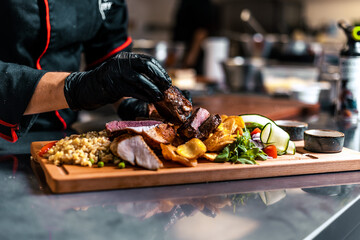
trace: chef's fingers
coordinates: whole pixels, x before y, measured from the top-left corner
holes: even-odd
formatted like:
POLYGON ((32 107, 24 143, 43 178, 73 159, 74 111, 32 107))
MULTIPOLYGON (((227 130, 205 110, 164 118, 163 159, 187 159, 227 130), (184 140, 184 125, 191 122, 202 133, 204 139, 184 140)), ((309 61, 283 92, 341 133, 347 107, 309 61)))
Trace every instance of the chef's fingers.
POLYGON ((142 74, 147 76, 156 86, 158 86, 161 91, 165 91, 166 90, 170 87, 172 83, 171 79, 167 73, 166 71, 155 58, 150 57, 148 56, 142 55, 134 61, 133 62, 133 66, 132 66, 134 70, 142 74))
POLYGON ((132 89, 136 89, 136 91, 131 90, 132 94, 128 97, 133 97, 144 101, 151 102, 155 102, 159 101, 163 99, 163 94, 157 86, 146 76, 136 72, 131 76, 132 80, 128 82, 131 84, 132 89))
POLYGON ((139 117, 143 117, 145 118, 149 117, 149 112, 148 103, 144 101, 138 99, 132 98, 128 98, 123 100, 122 100, 117 109, 117 113, 119 117, 123 120, 137 120, 135 119, 139 117))

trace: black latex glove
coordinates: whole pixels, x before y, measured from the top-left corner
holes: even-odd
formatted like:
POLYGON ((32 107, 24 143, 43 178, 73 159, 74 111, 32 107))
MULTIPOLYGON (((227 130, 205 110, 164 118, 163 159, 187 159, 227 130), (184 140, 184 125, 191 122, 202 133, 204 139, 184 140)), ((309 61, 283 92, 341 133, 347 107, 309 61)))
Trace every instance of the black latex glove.
POLYGON ((180 91, 185 98, 191 102, 191 104, 193 104, 192 99, 192 97, 190 91, 186 90, 180 90, 180 91))
POLYGON ((145 118, 149 117, 149 110, 148 103, 144 101, 137 99, 131 98, 126 99, 122 100, 117 110, 117 113, 119 117, 123 120, 134 120, 138 117, 143 117, 145 118))
MULTIPOLYGON (((127 98, 129 99, 124 99, 120 104, 117 110, 117 113, 119 117, 123 120, 134 120, 139 117, 148 118, 149 116, 149 109, 148 104, 150 103, 141 100, 132 98, 127 98)), ((181 93, 191 102, 192 102, 191 96, 189 91, 185 90, 180 90, 181 93)))
POLYGON ((97 108, 106 104, 113 103, 123 97, 133 97, 148 102, 155 102, 163 99, 163 92, 171 86, 171 79, 163 68, 156 59, 146 55, 122 52, 104 63, 95 69, 85 72, 75 72, 70 74, 65 81, 64 93, 68 104, 71 109, 76 110, 85 109, 89 110, 97 108))

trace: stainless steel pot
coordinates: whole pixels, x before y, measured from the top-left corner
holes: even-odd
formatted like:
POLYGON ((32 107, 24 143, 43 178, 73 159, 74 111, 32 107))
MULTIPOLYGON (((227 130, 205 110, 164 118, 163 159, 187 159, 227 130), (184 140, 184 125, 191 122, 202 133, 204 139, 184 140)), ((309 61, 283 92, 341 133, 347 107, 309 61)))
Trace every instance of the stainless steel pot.
POLYGON ((245 58, 238 56, 236 57, 227 59, 221 63, 225 74, 226 84, 229 91, 236 92, 263 91, 262 77, 261 72, 262 67, 265 66, 265 60, 261 58, 245 58))

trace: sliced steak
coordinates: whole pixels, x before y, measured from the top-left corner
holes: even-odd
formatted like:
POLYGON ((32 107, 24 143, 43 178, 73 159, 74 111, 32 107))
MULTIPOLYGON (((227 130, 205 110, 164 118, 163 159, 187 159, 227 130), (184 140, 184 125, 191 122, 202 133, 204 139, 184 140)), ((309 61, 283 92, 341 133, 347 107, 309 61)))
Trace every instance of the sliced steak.
POLYGON ((171 125, 167 124, 157 121, 114 121, 106 124, 106 129, 109 137, 112 139, 123 134, 134 133, 142 136, 148 145, 152 148, 156 149, 160 149, 160 143, 166 144, 170 144, 174 140, 176 133, 174 129, 171 125))
POLYGON ((149 129, 163 123, 164 122, 158 121, 149 120, 145 120, 143 121, 114 121, 107 123, 106 124, 106 131, 109 137, 113 138, 127 132, 131 129, 136 132, 141 132, 145 130, 149 129))
POLYGON ((187 118, 191 115, 192 109, 192 105, 190 101, 186 99, 176 87, 172 86, 164 92, 164 98, 162 101, 154 103, 154 105, 159 114, 163 117, 168 121, 176 123, 181 123, 185 122, 187 118))
POLYGON ((110 149, 113 154, 130 163, 134 165, 140 166, 152 170, 156 170, 163 166, 163 164, 160 160, 156 155, 146 143, 143 138, 139 135, 134 136, 126 134, 124 134, 114 139, 110 146, 110 149))
POLYGON ((142 135, 146 143, 153 149, 161 149, 160 144, 168 144, 172 143, 176 136, 176 133, 173 127, 168 124, 159 124, 154 127, 147 130, 145 130, 139 135, 142 135))
POLYGON ((181 136, 185 137, 189 139, 193 138, 197 138, 201 136, 200 133, 199 128, 206 120, 210 115, 210 114, 206 109, 202 108, 197 108, 191 116, 191 117, 187 119, 185 123, 177 130, 177 133, 181 136))
POLYGON ((199 138, 205 138, 209 137, 210 134, 220 125, 221 121, 221 116, 217 114, 215 115, 211 114, 201 125, 199 128, 199 133, 200 131, 199 138))

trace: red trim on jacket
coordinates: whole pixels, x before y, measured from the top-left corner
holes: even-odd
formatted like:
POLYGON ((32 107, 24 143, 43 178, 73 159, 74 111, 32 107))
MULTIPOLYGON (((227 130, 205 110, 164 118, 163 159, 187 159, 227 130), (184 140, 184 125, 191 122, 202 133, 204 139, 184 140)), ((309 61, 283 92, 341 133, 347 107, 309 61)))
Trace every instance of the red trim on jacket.
POLYGON ((10 142, 12 142, 12 143, 17 141, 18 139, 18 137, 16 133, 16 130, 18 130, 18 124, 11 124, 6 122, 2 120, 0 120, 0 124, 6 127, 12 128, 11 129, 11 136, 10 136, 0 133, 0 137, 10 142))
POLYGON ((6 126, 6 127, 15 128, 17 127, 17 124, 11 124, 4 121, 0 119, 0 124, 6 126))
POLYGON ((63 130, 66 130, 67 129, 67 125, 66 121, 65 121, 57 110, 56 109, 55 114, 56 116, 62 124, 63 126, 63 130))
POLYGON ((0 133, 0 137, 8 141, 13 143, 17 141, 18 139, 18 135, 17 137, 16 130, 19 128, 15 127, 17 128, 11 128, 11 136, 10 136, 0 133))
MULTIPOLYGON (((50 20, 49 5, 48 0, 44 0, 46 15, 46 19, 47 37, 46 44, 45 48, 42 53, 39 57, 36 62, 36 68, 40 70, 42 69, 40 62, 41 59, 46 52, 49 46, 50 42, 50 37, 51 29, 50 20)), ((0 120, 0 124, 5 126, 11 128, 11 136, 6 135, 2 133, 0 133, 0 137, 8 141, 12 142, 12 143, 17 141, 18 139, 16 132, 19 128, 19 124, 11 124, 4 121, 0 120)), ((63 125, 65 130, 67 127, 67 125, 65 121, 60 115, 58 111, 55 111, 56 116, 58 117, 60 121, 63 125)))
POLYGON ((67 124, 65 120, 63 119, 58 111, 55 111, 55 114, 61 122, 63 126, 63 130, 66 130, 67 128, 67 124))
MULTIPOLYGON (((42 53, 37 60, 36 64, 36 68, 40 70, 42 69, 40 62, 41 59, 48 49, 50 43, 51 31, 50 18, 50 14, 48 0, 44 0, 46 15, 46 22, 47 36, 45 48, 42 53)), ((62 118, 58 111, 55 111, 55 114, 63 126, 63 130, 65 130, 67 127, 66 121, 62 118)))
POLYGON ((88 65, 88 67, 92 67, 98 64, 103 62, 107 59, 111 57, 113 55, 124 49, 129 46, 132 42, 132 38, 130 37, 128 37, 126 41, 121 45, 118 47, 114 49, 104 56, 88 65))
POLYGON ((51 27, 50 22, 50 18, 49 7, 48 0, 44 0, 46 15, 46 22, 47 34, 47 38, 46 45, 44 50, 37 60, 36 64, 36 68, 40 70, 42 69, 41 64, 40 66, 40 61, 43 56, 47 50, 49 46, 50 40, 51 27))

